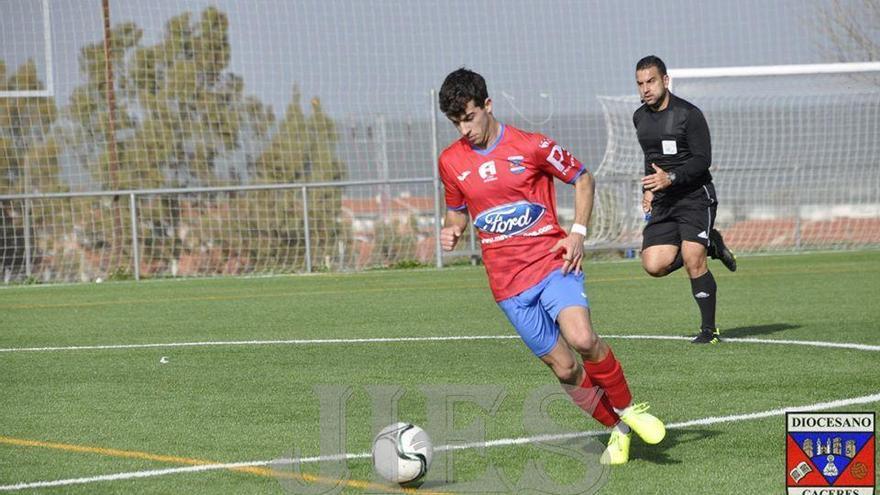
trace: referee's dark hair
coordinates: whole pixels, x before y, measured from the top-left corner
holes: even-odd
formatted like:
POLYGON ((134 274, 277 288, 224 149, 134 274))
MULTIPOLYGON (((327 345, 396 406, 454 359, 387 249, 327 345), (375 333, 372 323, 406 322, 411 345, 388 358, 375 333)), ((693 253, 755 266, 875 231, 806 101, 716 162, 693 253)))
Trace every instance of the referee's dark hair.
POLYGON ((638 61, 636 67, 636 71, 647 69, 651 67, 657 67, 658 70, 661 76, 667 75, 667 69, 665 63, 658 57, 654 55, 650 55, 645 57, 638 61))

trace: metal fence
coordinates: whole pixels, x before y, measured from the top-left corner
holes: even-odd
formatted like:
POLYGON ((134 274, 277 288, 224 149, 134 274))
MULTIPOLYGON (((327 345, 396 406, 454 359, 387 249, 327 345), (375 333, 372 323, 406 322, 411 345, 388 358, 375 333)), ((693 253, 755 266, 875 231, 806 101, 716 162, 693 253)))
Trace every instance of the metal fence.
MULTIPOLYGON (((380 181, 359 181, 194 188, 185 190, 157 189, 1 196, 2 215, 1 253, 5 282, 68 282, 131 278, 137 280, 145 278, 302 273, 322 271, 349 271, 392 266, 442 266, 454 258, 478 259, 479 249, 473 230, 467 232, 456 252, 442 253, 439 244, 439 231, 445 209, 442 205, 442 187, 436 177, 380 181)), ((593 250, 632 250, 637 245, 639 226, 630 211, 638 205, 636 179, 602 181, 599 190, 591 235, 585 246, 593 250)), ((573 220, 570 192, 561 195, 560 217, 563 223, 573 220)))

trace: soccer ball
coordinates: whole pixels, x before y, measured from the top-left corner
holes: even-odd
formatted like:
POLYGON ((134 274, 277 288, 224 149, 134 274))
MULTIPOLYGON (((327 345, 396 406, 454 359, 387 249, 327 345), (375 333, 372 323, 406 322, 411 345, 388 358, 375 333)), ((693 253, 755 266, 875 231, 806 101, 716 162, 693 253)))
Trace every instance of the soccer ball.
POLYGON ((432 460, 433 448, 431 441, 427 433, 421 428, 410 423, 399 422, 388 426, 381 430, 375 438, 372 447, 372 460, 375 471, 387 481, 404 485, 416 484, 427 472, 432 460))

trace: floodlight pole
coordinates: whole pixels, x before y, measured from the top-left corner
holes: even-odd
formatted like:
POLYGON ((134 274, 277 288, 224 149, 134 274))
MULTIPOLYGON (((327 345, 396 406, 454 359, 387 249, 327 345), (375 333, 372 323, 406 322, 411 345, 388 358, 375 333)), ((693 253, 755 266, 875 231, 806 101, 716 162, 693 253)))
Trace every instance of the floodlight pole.
MULTIPOLYGON (((110 188, 114 190, 120 189, 117 178, 118 159, 115 132, 115 113, 116 109, 114 79, 112 66, 110 9, 109 0, 102 0, 104 28, 105 83, 108 112, 107 142, 108 148, 110 188)), ((114 196, 113 201, 112 214, 114 223, 112 253, 118 255, 122 247, 121 237, 122 233, 122 222, 120 210, 117 206, 118 196, 114 196)))
POLYGON ((105 81, 107 91, 106 96, 108 108, 108 129, 107 133, 108 145, 108 150, 110 157, 110 171, 111 187, 114 189, 119 189, 116 179, 117 153, 115 135, 115 112, 116 108, 115 101, 114 79, 112 66, 111 49, 111 29, 109 0, 102 0, 104 28, 105 81))

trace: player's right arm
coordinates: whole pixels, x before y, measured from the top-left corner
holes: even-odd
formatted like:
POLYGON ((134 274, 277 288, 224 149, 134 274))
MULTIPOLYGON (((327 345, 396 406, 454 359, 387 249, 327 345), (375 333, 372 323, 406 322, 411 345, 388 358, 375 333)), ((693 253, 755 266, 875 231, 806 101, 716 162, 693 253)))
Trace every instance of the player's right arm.
POLYGON ((456 172, 447 162, 447 151, 440 155, 439 165, 439 174, 444 187, 444 193, 447 210, 443 225, 440 231, 440 238, 441 248, 445 251, 453 251, 460 237, 467 227, 469 219, 465 197, 457 182, 456 172))
POLYGON ((447 210, 444 222, 444 226, 440 232, 440 238, 441 246, 444 251, 452 251, 455 247, 458 241, 468 224, 468 216, 466 211, 447 210))

